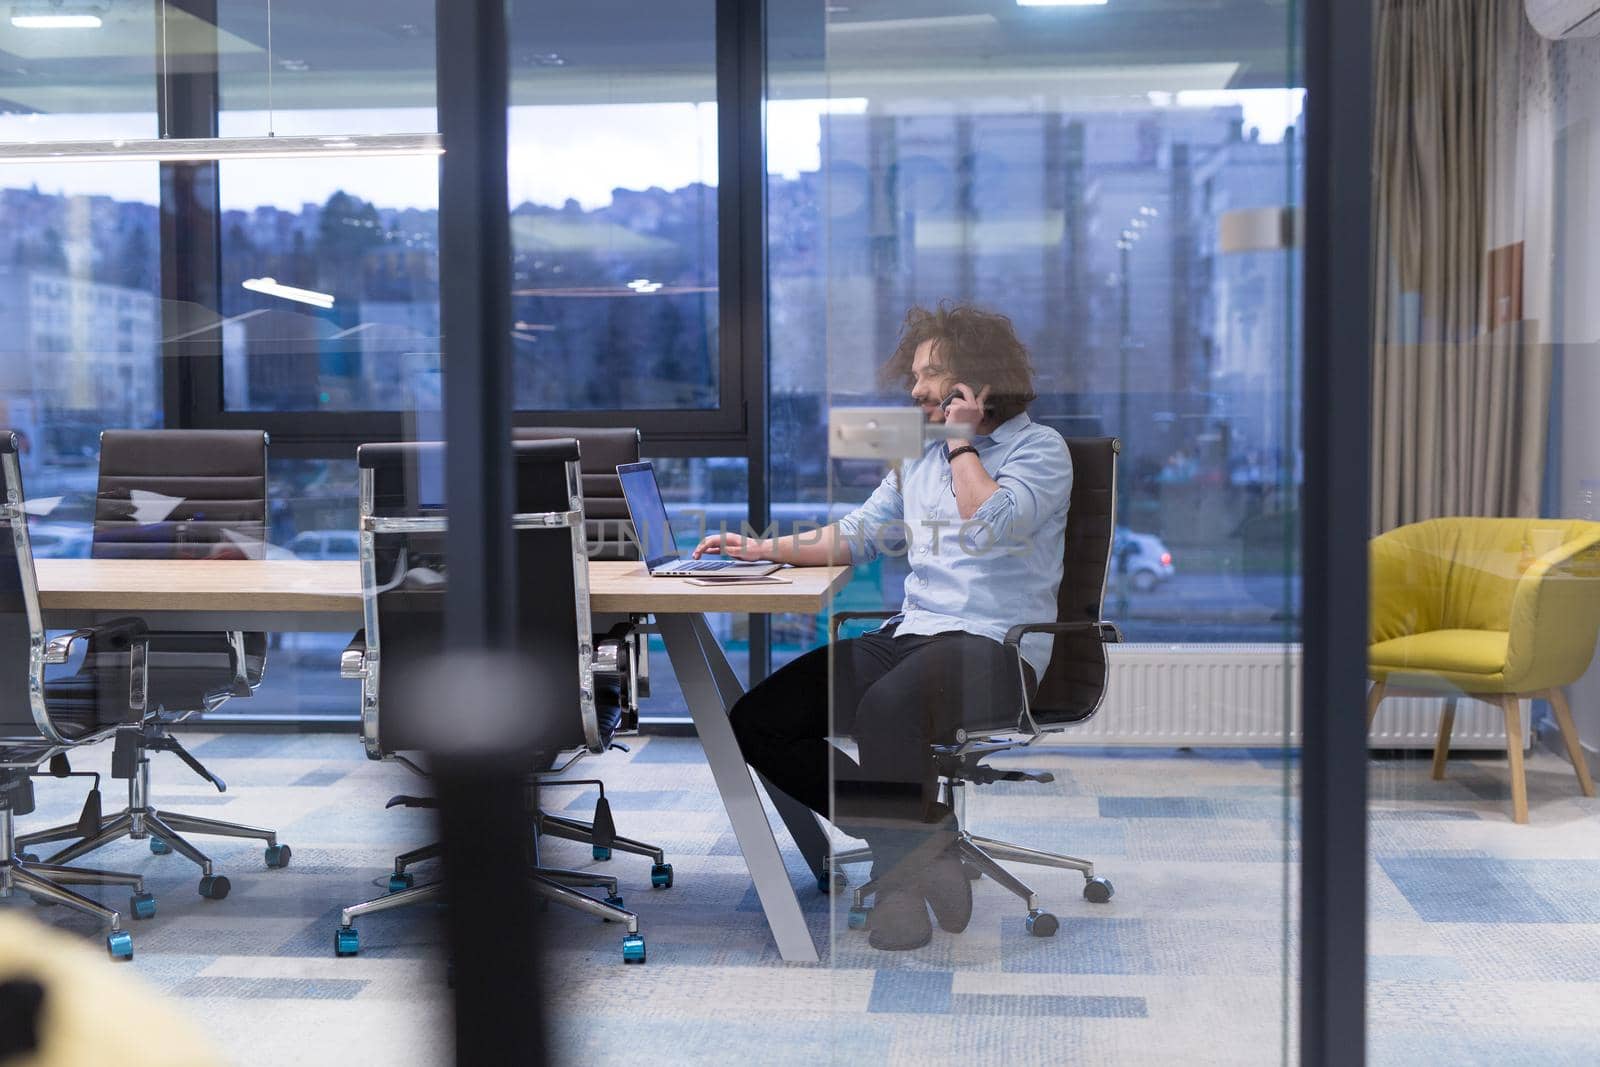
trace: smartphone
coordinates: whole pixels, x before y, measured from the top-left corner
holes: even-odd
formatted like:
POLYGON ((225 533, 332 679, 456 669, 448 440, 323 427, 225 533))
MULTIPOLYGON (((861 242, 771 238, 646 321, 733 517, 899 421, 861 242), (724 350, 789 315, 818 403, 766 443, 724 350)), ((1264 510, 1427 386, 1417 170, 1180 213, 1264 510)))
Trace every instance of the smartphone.
MULTIPOLYGON (((947 411, 949 405, 961 396, 960 392, 956 390, 952 390, 948 395, 941 400, 939 405, 941 412, 947 411)), ((978 391, 974 389, 974 396, 976 396, 978 391)))

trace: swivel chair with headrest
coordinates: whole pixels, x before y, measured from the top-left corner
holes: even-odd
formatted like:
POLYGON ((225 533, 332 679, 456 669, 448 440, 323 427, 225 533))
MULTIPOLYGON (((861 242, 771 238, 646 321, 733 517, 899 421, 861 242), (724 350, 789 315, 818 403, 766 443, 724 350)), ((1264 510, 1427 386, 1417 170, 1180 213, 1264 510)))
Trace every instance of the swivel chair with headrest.
MULTIPOLYGON (((983 762, 996 754, 1026 748, 1041 738, 1091 718, 1104 700, 1108 674, 1107 644, 1121 642, 1120 630, 1101 616, 1115 526, 1117 459, 1122 444, 1115 438, 1067 438, 1073 478, 1064 542, 1065 552, 1056 619, 1018 624, 1008 630, 1004 643, 1024 681, 1020 641, 1030 632, 1054 635, 1051 657, 1035 693, 1029 698, 1026 684, 1018 685, 1024 700, 1014 719, 959 730, 932 748, 944 801, 957 812, 963 826, 956 848, 970 878, 988 876, 1027 903, 1026 929, 1035 936, 1051 936, 1060 928, 1056 916, 1042 909, 1034 891, 1001 864, 1001 860, 1078 871, 1084 879, 1083 897, 1091 903, 1108 903, 1114 891, 1109 879, 1096 875, 1092 861, 978 836, 965 828, 965 785, 999 782, 1052 782, 1054 774, 1014 768, 998 769, 983 762)), ((870 880, 855 890, 848 923, 855 930, 864 927, 870 916, 864 902, 877 888, 870 880)), ((834 885, 845 885, 842 866, 872 859, 871 849, 861 848, 835 854, 830 861, 834 885)), ((896 612, 836 612, 831 623, 835 639, 842 624, 853 619, 888 619, 896 612)))
MULTIPOLYGON (((192 560, 265 558, 267 506, 267 434, 248 430, 109 430, 102 433, 92 552, 96 559, 192 560)), ((227 785, 167 732, 169 726, 199 713, 214 711, 233 697, 249 697, 262 682, 267 642, 265 633, 227 632, 158 632, 149 634, 150 715, 117 731, 112 776, 128 779, 128 805, 86 837, 78 826, 62 826, 23 836, 25 846, 78 839, 50 858, 64 864, 120 838, 146 839, 156 855, 177 851, 201 868, 200 895, 219 900, 230 892, 231 883, 185 835, 192 834, 259 839, 265 843, 264 861, 269 868, 287 867, 292 854, 272 830, 157 808, 150 794, 150 756, 157 751, 171 752, 221 793, 227 785)), ((100 651, 91 643, 90 657, 100 651)))
MULTIPOLYGON (((72 775, 66 754, 80 747, 105 740, 123 726, 139 723, 147 708, 147 633, 138 619, 119 619, 47 640, 29 536, 18 457, 18 436, 9 430, 0 430, 0 897, 20 891, 46 903, 61 904, 100 920, 110 928, 105 945, 113 958, 132 959, 132 935, 122 928, 122 913, 66 887, 75 884, 129 886, 129 914, 142 919, 154 915, 156 904, 139 875, 43 863, 20 849, 14 833, 14 818, 34 811, 33 775, 46 763, 57 778, 72 775), (46 666, 67 664, 75 646, 91 642, 99 649, 92 662, 86 657, 76 673, 58 678, 47 677, 46 666)), ((83 772, 97 780, 79 823, 99 823, 98 774, 83 772)))

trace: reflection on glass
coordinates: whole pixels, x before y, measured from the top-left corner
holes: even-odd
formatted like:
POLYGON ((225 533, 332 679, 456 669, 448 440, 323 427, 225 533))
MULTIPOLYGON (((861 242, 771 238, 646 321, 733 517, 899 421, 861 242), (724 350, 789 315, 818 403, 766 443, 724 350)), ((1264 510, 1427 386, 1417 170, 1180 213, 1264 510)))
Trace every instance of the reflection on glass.
POLYGON ((1392 1064, 1529 1056, 1551 1062, 1592 1058, 1596 1045, 1587 1011, 1516 1011, 1490 1021, 1479 1006, 1535 993, 1541 1005, 1592 1003, 1600 994, 1592 959, 1600 918, 1589 905, 1600 871, 1592 850, 1600 820, 1592 781, 1600 739, 1600 676, 1593 667, 1600 616, 1596 546, 1600 544, 1597 316, 1595 121, 1600 118, 1600 40, 1563 33, 1549 21, 1594 9, 1592 4, 1410 4, 1379 0, 1374 5, 1374 245, 1372 533, 1368 672, 1369 814, 1368 1063, 1392 1064), (1449 137, 1434 134, 1458 114, 1449 137))

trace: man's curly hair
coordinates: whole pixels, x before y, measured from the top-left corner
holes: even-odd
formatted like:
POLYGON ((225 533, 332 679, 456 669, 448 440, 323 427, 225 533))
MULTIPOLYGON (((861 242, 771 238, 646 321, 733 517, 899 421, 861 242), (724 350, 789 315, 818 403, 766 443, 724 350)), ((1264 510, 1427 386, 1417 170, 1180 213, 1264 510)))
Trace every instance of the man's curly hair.
POLYGON ((907 311, 895 352, 881 370, 881 379, 886 386, 899 384, 908 389, 915 383, 912 368, 915 352, 924 342, 933 341, 932 362, 978 393, 987 385, 990 389, 985 412, 999 423, 1023 412, 1037 397, 1033 384, 1033 371, 1029 355, 1008 317, 963 303, 942 302, 935 310, 916 305, 907 311))

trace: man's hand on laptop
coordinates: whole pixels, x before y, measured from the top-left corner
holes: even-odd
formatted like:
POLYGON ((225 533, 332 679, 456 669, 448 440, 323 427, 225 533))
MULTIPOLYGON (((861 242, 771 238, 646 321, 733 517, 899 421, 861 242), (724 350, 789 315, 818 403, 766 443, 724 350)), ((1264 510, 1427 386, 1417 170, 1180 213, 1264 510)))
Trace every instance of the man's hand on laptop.
POLYGON ((692 558, 698 559, 707 554, 719 554, 727 558, 748 561, 757 561, 770 558, 772 547, 771 542, 761 539, 748 537, 735 533, 717 533, 706 536, 692 552, 692 558))

